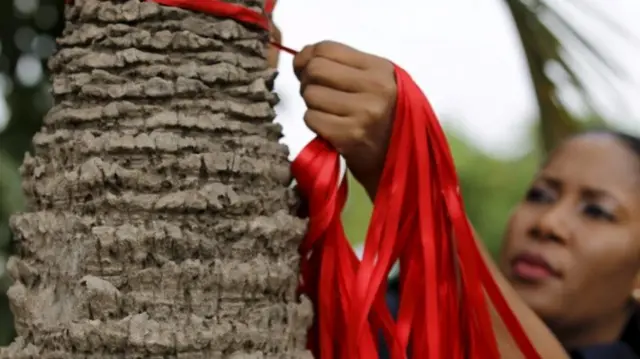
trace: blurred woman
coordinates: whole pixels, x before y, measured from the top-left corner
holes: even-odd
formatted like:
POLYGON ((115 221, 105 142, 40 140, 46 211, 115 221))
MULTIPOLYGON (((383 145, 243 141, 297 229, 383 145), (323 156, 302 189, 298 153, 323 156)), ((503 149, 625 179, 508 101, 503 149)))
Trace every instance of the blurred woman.
MULTIPOLYGON (((566 141, 552 154, 533 180, 532 185, 521 202, 514 210, 509 222, 498 263, 499 269, 519 296, 544 322, 574 359, 604 358, 640 359, 640 312, 636 303, 640 281, 640 139, 620 133, 604 131, 581 134, 566 141)), ((397 279, 393 279, 388 295, 389 303, 393 310, 397 310, 398 292, 397 279)), ((508 336, 503 328, 504 340, 508 336)))

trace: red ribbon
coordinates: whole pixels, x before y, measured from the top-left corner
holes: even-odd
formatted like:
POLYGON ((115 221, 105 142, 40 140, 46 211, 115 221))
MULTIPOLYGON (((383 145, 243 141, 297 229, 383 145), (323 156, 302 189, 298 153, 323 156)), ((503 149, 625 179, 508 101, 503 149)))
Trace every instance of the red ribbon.
MULTIPOLYGON (((309 218, 308 232, 300 247, 302 276, 300 291, 311 299, 315 307, 315 321, 309 332, 308 345, 317 359, 374 359, 378 357, 377 336, 381 331, 394 359, 407 358, 410 351, 412 358, 439 359, 464 359, 469 358, 496 359, 500 357, 485 296, 486 292, 526 359, 541 359, 506 301, 483 260, 464 210, 453 160, 444 134, 426 97, 407 73, 396 65, 397 101, 392 135, 384 168, 375 200, 371 222, 367 234, 362 262, 357 258, 345 235, 340 216, 347 198, 347 181, 340 177, 339 154, 324 140, 316 138, 304 148, 292 164, 292 170, 301 192, 308 202, 309 218), (385 301, 388 274, 395 261, 401 262, 400 307, 397 320, 393 320, 385 301)), ((242 6, 218 0, 151 0, 163 5, 173 6, 227 18, 269 30, 269 16, 275 5, 274 0, 267 0, 263 15, 242 6)), ((272 42, 273 46, 293 54, 294 50, 272 42)))

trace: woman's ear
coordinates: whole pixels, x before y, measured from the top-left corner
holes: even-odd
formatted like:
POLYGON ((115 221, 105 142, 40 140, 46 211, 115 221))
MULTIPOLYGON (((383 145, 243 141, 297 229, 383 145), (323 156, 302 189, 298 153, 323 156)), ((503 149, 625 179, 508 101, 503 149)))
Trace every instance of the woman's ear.
POLYGON ((632 294, 633 299, 638 303, 640 303, 640 271, 639 271, 635 278, 633 285, 632 294))

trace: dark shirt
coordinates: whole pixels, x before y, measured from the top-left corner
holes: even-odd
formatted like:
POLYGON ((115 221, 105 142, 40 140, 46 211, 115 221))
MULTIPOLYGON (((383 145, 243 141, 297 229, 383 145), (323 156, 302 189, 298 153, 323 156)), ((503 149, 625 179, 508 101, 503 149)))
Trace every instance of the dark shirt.
POLYGON ((569 351, 572 359, 640 359, 640 310, 636 309, 632 315, 621 336, 619 341, 613 343, 594 345, 569 351))
MULTIPOLYGON (((637 309, 633 314, 621 336, 619 341, 612 343, 596 345, 570 350, 571 359, 640 359, 640 309, 637 309)), ((395 319, 397 314, 399 303, 399 286, 397 278, 389 280, 387 296, 387 303, 395 319)), ((380 346, 380 359, 389 359, 389 354, 383 339, 381 335, 379 340, 380 346)))

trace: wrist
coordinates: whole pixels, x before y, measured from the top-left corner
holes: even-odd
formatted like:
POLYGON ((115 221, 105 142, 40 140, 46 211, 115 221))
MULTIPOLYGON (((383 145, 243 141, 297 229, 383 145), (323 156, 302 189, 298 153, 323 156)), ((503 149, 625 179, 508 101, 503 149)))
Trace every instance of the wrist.
POLYGON ((379 182, 379 176, 375 175, 370 175, 368 176, 363 176, 358 178, 358 182, 362 185, 369 197, 372 202, 375 202, 375 198, 377 193, 379 182))

